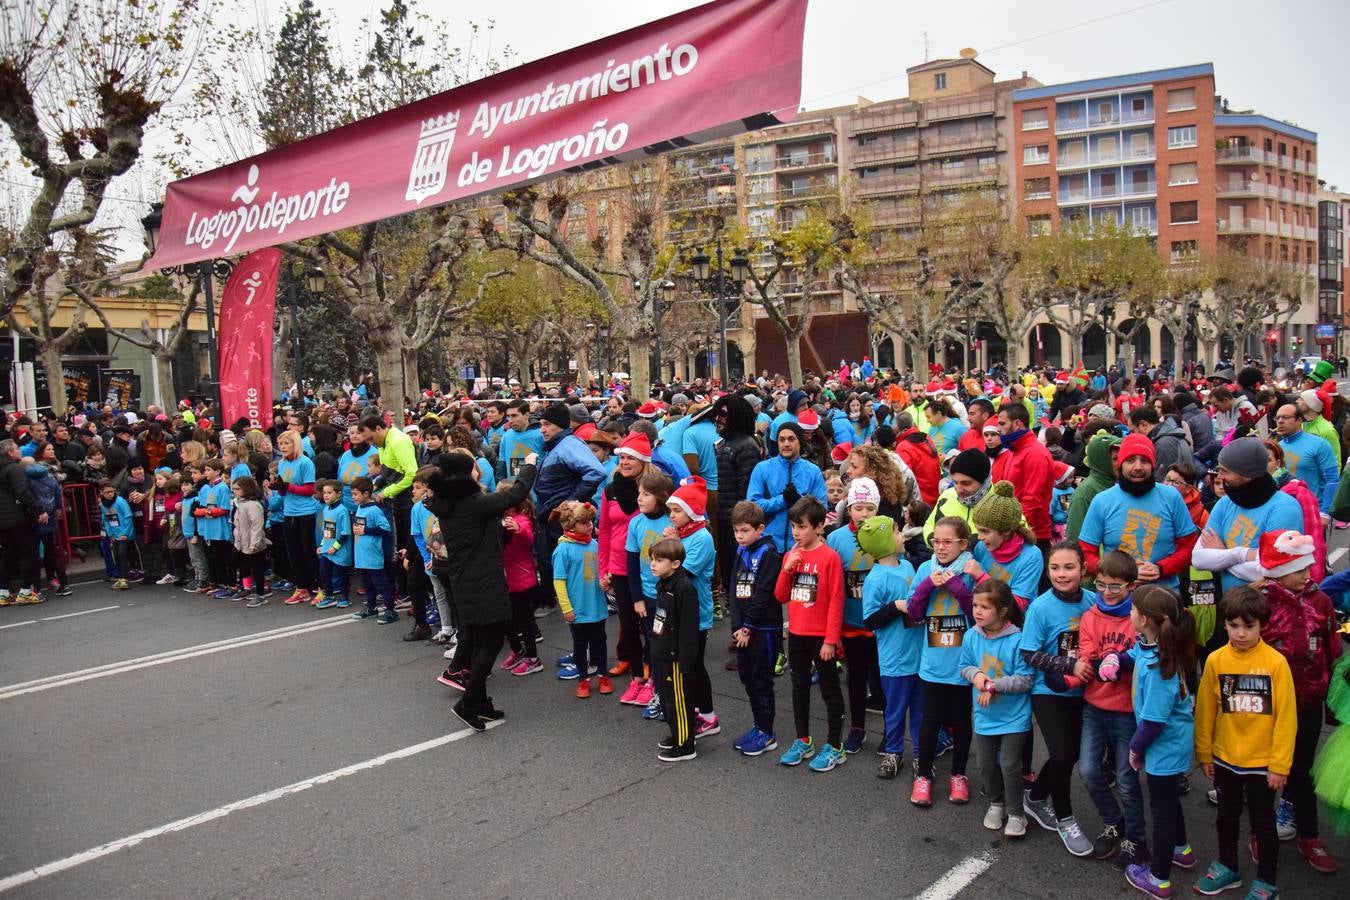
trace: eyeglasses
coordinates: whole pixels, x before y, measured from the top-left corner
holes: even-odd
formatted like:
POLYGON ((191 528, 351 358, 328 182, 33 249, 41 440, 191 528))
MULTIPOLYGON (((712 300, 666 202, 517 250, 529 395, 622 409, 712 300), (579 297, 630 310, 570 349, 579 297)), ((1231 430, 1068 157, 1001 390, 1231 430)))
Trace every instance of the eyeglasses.
POLYGON ((944 539, 931 539, 930 544, 934 547, 944 547, 964 543, 966 542, 955 538, 950 540, 944 539))
POLYGON ((1106 583, 1098 581, 1095 586, 1099 592, 1105 594, 1118 594, 1126 592, 1129 586, 1128 584, 1120 583, 1106 583))

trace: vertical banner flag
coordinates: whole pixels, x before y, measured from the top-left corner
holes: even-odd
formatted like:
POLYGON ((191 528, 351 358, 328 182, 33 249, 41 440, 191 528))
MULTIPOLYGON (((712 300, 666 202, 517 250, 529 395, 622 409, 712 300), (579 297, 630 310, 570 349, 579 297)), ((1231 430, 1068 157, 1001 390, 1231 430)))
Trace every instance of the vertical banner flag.
POLYGON ((273 336, 276 291, 282 252, 273 248, 252 252, 236 266, 225 286, 220 307, 219 342, 220 395, 222 404, 221 427, 229 427, 241 417, 247 418, 255 427, 268 427, 272 406, 273 336))
POLYGON ((543 180, 559 172, 577 173, 793 120, 800 100, 802 50, 807 0, 718 0, 491 76, 342 127, 169 185, 155 254, 149 269, 245 252, 543 180))

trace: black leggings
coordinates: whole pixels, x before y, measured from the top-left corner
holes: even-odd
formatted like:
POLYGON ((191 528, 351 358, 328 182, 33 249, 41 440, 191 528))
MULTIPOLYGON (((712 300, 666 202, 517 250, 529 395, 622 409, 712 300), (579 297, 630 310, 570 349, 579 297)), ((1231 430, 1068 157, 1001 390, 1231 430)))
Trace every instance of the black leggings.
POLYGON ((605 630, 606 622, 603 620, 589 623, 571 623, 570 628, 573 641, 573 662, 581 678, 587 678, 590 666, 596 667, 599 675, 605 676, 607 665, 606 635, 605 630))
POLYGON ((1292 763, 1283 797, 1293 804, 1299 839, 1319 838, 1319 826, 1317 812, 1317 800, 1311 776, 1311 771, 1323 722, 1323 708, 1321 702, 1297 706, 1297 730, 1292 763))
MULTIPOLYGON (((511 626, 506 636, 512 651, 523 654, 526 658, 535 659, 538 655, 534 632, 533 604, 535 589, 531 588, 523 591, 509 593, 512 616, 511 626)), ((442 623, 445 627, 451 623, 442 623)))
POLYGON ((973 732, 971 715, 972 709, 972 693, 969 684, 956 685, 920 680, 924 704, 919 740, 918 776, 933 779, 933 766, 939 729, 944 725, 950 727, 953 740, 951 775, 964 777, 968 762, 973 732))
POLYGON ((793 712, 797 738, 810 740, 810 714, 811 672, 814 663, 819 673, 819 684, 827 715, 827 741, 837 749, 841 748, 841 737, 844 703, 839 681, 838 669, 835 660, 821 661, 819 655, 823 642, 822 636, 804 636, 788 633, 788 657, 791 673, 793 712))
POLYGON ((878 669, 878 657, 875 637, 870 635, 859 635, 842 637, 847 677, 847 695, 851 728, 862 729, 865 725, 869 687, 871 679, 878 669))
POLYGON ((714 703, 710 678, 705 662, 707 641, 709 632, 702 629, 699 633, 698 651, 693 670, 689 673, 690 689, 690 698, 695 708, 704 716, 714 715, 714 703))
MULTIPOLYGON (((1274 812, 1275 792, 1268 786, 1266 774, 1239 775, 1220 765, 1214 765, 1214 782, 1218 796, 1217 835, 1219 860, 1235 872, 1239 871, 1238 846, 1241 814, 1244 804, 1247 808, 1251 834, 1256 840, 1258 851, 1257 877, 1270 884, 1276 884, 1278 844, 1274 812)), ((1150 777, 1150 791, 1154 781, 1150 777)))
POLYGON ((1147 787, 1153 824, 1151 851, 1151 871, 1155 878, 1164 881, 1170 879, 1173 847, 1187 844, 1186 828, 1179 795, 1179 774, 1161 775, 1148 774, 1147 787))
POLYGON ((205 543, 209 570, 212 583, 220 587, 234 584, 236 580, 234 561, 235 551, 231 541, 223 540, 209 540, 205 543))
POLYGON ((611 588, 618 611, 619 633, 615 650, 616 659, 629 663, 631 676, 639 678, 643 677, 645 632, 634 608, 634 599, 631 593, 628 577, 624 575, 611 574, 611 588))
POLYGON ((288 560, 290 564, 291 579, 297 588, 309 591, 315 590, 317 586, 317 565, 315 528, 316 522, 314 514, 296 516, 285 516, 284 521, 284 534, 288 560))
POLYGON ((61 562, 57 546, 55 531, 37 535, 37 540, 42 552, 42 558, 47 578, 58 582, 58 586, 62 588, 67 587, 67 573, 61 562))
POLYGON ((254 594, 262 594, 266 589, 266 573, 268 557, 268 553, 266 549, 252 554, 238 554, 238 565, 241 573, 249 576, 251 580, 251 589, 254 594))
POLYGON ((274 580, 289 580, 291 570, 287 551, 284 524, 272 524, 267 527, 267 534, 271 544, 270 552, 271 554, 272 574, 274 580))
POLYGON ((1033 694, 1031 699, 1034 714, 1047 748, 1048 757, 1030 790, 1032 800, 1040 801, 1050 796, 1057 817, 1063 819, 1072 816, 1071 793, 1071 778, 1078 759, 1081 740, 1083 701, 1082 697, 1067 697, 1033 694))

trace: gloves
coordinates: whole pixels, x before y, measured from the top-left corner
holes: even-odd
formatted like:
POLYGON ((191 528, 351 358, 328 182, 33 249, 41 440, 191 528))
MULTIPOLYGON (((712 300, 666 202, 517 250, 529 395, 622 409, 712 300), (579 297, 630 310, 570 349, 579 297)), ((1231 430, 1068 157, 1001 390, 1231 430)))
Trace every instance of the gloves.
POLYGON ((1115 682, 1118 678, 1120 667, 1120 662, 1117 654, 1111 653, 1102 659, 1098 667, 1098 677, 1105 682, 1115 682))
POLYGON ((793 484, 789 482, 783 493, 784 502, 786 507, 790 509, 801 497, 801 495, 793 484))
POLYGON ((288 493, 290 486, 288 482, 278 480, 277 487, 278 492, 284 495, 288 493))

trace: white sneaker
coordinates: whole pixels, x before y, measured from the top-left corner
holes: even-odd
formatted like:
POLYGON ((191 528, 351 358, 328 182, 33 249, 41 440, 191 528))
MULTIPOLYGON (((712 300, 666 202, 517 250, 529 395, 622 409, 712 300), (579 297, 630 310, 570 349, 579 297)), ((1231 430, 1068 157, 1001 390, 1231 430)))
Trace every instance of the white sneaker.
POLYGON ((983 819, 983 824, 985 828, 996 832, 1004 826, 1006 808, 1004 803, 991 803, 983 819))
POLYGON ((457 644, 451 643, 443 653, 443 658, 448 660, 453 658, 457 649, 457 644))
POLYGON ((1016 838, 1025 837, 1027 830, 1027 820, 1025 816, 1009 816, 1003 831, 1005 837, 1016 838))
POLYGON ((166 574, 155 582, 156 585, 169 585, 175 583, 175 576, 171 574, 166 574))

